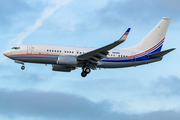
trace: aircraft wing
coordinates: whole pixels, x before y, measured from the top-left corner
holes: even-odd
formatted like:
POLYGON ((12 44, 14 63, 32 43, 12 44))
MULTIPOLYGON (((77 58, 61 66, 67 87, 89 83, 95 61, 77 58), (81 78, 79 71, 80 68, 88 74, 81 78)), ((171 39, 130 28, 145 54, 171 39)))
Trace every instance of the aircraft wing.
POLYGON ((105 57, 107 58, 108 53, 109 53, 108 51, 112 49, 125 41, 128 35, 128 32, 129 34, 131 28, 128 28, 126 32, 124 33, 120 39, 110 44, 100 48, 93 50, 83 54, 77 56, 78 61, 79 60, 84 60, 82 61, 87 60, 88 60, 88 61, 93 63, 97 63, 97 61, 101 61, 101 59, 105 57))

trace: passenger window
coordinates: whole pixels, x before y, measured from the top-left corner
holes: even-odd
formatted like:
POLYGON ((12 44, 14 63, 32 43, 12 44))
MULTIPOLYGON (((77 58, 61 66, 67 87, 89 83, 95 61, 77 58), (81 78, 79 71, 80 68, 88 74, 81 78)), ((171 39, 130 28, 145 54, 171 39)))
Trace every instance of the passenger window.
POLYGON ((50 52, 52 51, 50 50, 49 50, 50 52))
POLYGON ((66 51, 65 52, 66 54, 66 51))
POLYGON ((47 51, 48 53, 48 50, 47 51))
POLYGON ((51 51, 54 52, 54 50, 51 51))
POLYGON ((59 52, 59 50, 56 51, 59 52))
POLYGON ((56 53, 56 50, 55 51, 56 53))

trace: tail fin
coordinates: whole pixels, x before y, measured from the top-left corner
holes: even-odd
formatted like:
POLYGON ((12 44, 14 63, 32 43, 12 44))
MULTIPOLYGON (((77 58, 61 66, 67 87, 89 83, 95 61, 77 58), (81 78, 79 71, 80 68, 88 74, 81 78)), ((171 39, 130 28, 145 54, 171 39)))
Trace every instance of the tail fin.
POLYGON ((160 52, 165 38, 165 36, 167 32, 167 31, 171 18, 162 18, 162 19, 153 29, 139 44, 131 48, 138 50, 139 51, 148 51, 152 54, 153 53, 160 52))

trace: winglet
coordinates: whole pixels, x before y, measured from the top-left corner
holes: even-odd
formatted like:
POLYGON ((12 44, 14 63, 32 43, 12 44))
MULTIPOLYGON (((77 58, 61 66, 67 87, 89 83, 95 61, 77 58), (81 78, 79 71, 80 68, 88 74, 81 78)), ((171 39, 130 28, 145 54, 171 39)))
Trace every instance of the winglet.
POLYGON ((131 29, 132 28, 128 28, 124 35, 128 35, 131 29))
POLYGON ((120 41, 125 41, 131 29, 132 28, 128 28, 127 30, 119 40, 120 41))

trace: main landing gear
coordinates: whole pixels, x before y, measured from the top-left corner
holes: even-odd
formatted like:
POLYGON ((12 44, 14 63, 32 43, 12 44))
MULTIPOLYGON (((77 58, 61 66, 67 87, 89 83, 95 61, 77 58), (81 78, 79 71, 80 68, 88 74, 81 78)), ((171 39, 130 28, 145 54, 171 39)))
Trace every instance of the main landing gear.
POLYGON ((82 70, 81 76, 84 77, 88 76, 86 75, 89 74, 91 71, 92 70, 88 67, 83 67, 82 70))

